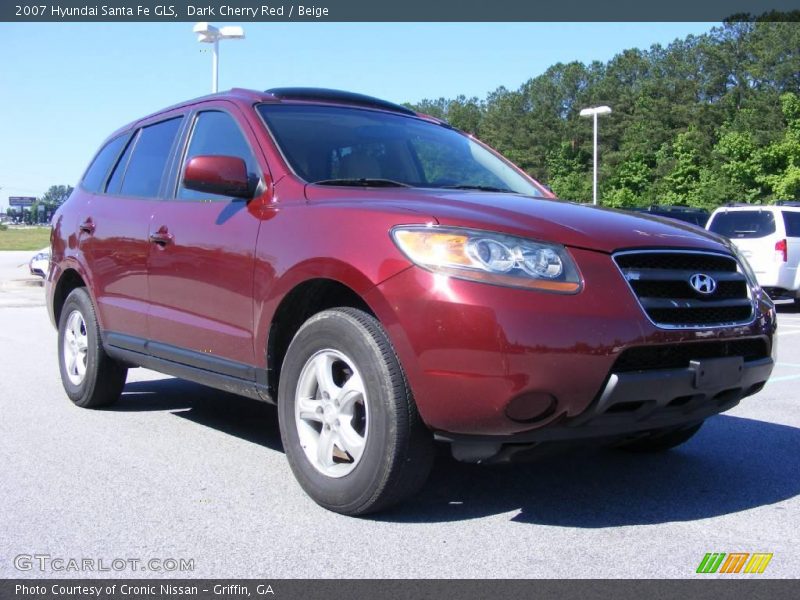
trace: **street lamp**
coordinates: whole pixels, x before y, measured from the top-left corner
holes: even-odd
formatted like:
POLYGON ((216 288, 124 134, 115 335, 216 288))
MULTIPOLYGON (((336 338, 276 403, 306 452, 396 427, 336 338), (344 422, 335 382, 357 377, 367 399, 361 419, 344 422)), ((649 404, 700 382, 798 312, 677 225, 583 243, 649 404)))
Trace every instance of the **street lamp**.
POLYGON ((612 112, 611 108, 607 106, 597 106, 599 107, 586 108, 580 111, 579 117, 593 117, 593 204, 597 205, 598 201, 597 192, 598 164, 598 115, 606 115, 612 112))
POLYGON ((218 92, 218 63, 219 41, 226 39, 244 39, 245 36, 243 28, 239 26, 226 26, 218 28, 206 22, 200 22, 195 25, 193 29, 194 33, 198 34, 198 42, 213 44, 212 67, 212 93, 218 92))

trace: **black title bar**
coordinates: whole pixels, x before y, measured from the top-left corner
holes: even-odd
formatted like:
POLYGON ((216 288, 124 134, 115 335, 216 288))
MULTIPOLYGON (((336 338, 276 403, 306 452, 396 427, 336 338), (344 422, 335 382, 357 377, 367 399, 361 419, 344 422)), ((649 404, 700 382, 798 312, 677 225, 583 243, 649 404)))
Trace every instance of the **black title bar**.
POLYGON ((726 580, 700 578, 693 580, 397 580, 222 580, 86 579, 0 580, 0 599, 5 600, 157 600, 177 598, 189 600, 353 600, 388 598, 399 600, 503 600, 508 599, 531 600, 568 600, 574 598, 582 600, 639 600, 643 598, 689 598, 699 600, 735 597, 739 599, 777 600, 796 597, 796 581, 731 578, 726 580))
POLYGON ((737 20, 752 20, 772 12, 776 20, 799 20, 800 0, 490 0, 404 0, 400 1, 360 0, 309 0, 305 2, 257 0, 99 0, 4 0, 0 6, 0 21, 33 22, 115 21, 124 22, 177 21, 300 22, 499 22, 522 21, 532 22, 682 21, 721 21, 733 17, 737 20))

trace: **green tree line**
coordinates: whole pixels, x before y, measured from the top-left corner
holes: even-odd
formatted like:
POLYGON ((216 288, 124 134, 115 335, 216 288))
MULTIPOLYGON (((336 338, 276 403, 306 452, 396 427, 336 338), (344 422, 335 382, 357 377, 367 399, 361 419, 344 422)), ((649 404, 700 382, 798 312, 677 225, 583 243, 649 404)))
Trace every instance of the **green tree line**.
POLYGON ((560 198, 581 201, 591 201, 592 123, 577 116, 581 108, 609 104, 614 113, 600 119, 600 151, 599 194, 602 205, 620 207, 672 204, 711 208, 726 202, 769 203, 779 199, 800 200, 800 23, 773 14, 754 22, 727 22, 703 35, 679 39, 665 47, 653 44, 648 50, 628 49, 606 62, 555 64, 514 91, 501 87, 482 98, 427 99, 408 106, 444 120, 490 144, 537 179, 549 185, 560 198))

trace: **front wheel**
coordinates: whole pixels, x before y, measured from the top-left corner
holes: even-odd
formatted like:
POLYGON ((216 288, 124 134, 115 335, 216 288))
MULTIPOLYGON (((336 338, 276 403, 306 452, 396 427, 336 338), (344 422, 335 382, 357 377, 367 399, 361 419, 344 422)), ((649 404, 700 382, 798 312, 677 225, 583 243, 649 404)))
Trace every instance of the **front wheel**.
POLYGON ((125 384, 127 368, 114 361, 104 351, 94 308, 90 296, 84 288, 77 288, 70 293, 63 306, 59 321, 58 340, 59 363, 62 382, 68 397, 78 406, 86 408, 97 408, 110 405, 117 401, 125 384))
POLYGON ((278 411, 283 445, 293 473, 307 494, 323 507, 342 514, 357 515, 378 511, 407 498, 423 485, 431 468, 433 453, 432 436, 420 419, 403 371, 385 332, 377 320, 365 312, 348 307, 323 311, 312 317, 300 328, 289 347, 281 371, 278 399, 278 411))

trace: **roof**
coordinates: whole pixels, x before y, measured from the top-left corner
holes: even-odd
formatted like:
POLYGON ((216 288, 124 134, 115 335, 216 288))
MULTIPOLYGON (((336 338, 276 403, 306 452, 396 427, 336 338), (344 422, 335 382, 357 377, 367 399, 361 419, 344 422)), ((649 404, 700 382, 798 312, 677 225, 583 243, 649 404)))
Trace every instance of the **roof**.
POLYGON ((140 123, 167 112, 187 107, 202 101, 218 99, 223 100, 236 100, 248 103, 289 101, 316 102, 335 104, 342 104, 370 108, 412 116, 432 121, 444 125, 448 125, 444 121, 420 114, 404 106, 363 94, 333 89, 308 87, 281 87, 262 91, 240 88, 233 88, 229 90, 202 96, 171 105, 134 121, 122 127, 112 134, 109 139, 136 126, 140 123))

